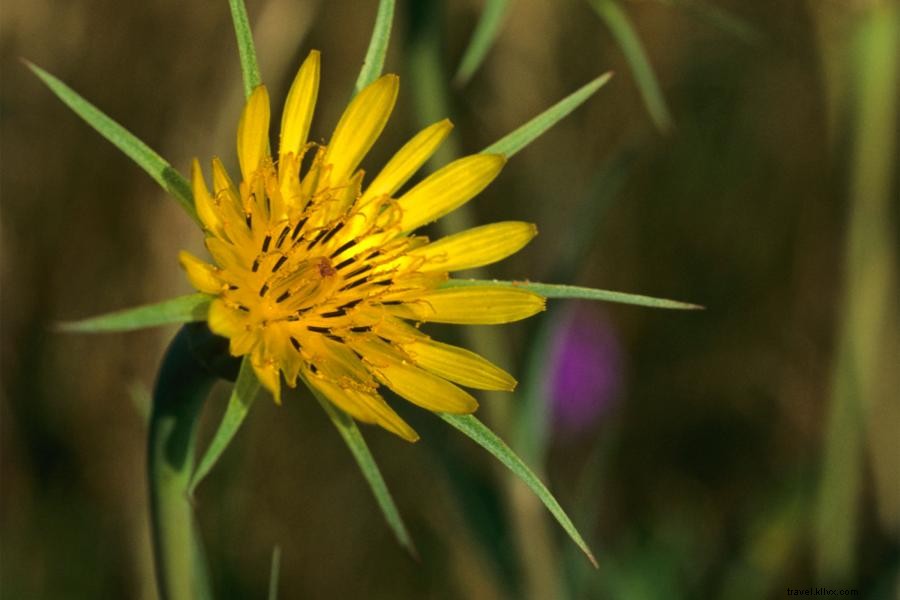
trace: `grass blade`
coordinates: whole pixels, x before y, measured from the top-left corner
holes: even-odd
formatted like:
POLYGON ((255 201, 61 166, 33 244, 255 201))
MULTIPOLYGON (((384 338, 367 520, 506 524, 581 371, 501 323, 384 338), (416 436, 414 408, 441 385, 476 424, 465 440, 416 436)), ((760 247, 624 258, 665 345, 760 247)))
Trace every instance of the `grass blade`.
POLYGON ((239 373, 228 402, 225 413, 214 436, 192 476, 188 492, 192 495, 200 483, 210 472, 233 439, 258 394, 260 386, 252 367, 249 358, 245 357, 242 361, 239 373))
POLYGON ((179 203, 192 219, 199 224, 189 183, 184 177, 156 152, 130 132, 82 97, 60 80, 29 61, 24 61, 28 68, 67 106, 88 124, 141 167, 146 172, 179 203))
POLYGON ((277 600, 278 596, 278 587, 280 576, 281 550, 280 546, 276 545, 273 550, 270 571, 268 595, 268 600, 277 600))
POLYGON ((480 66, 498 34, 508 5, 508 0, 486 0, 484 8, 467 47, 460 62, 454 81, 457 86, 463 86, 468 82, 480 66))
POLYGON ((581 105, 612 78, 612 73, 608 72, 591 81, 498 141, 484 149, 482 153, 502 154, 509 158, 536 139, 559 121, 581 105))
POLYGON ((382 475, 358 427, 352 418, 333 404, 312 386, 306 383, 306 387, 312 392, 336 428, 351 452, 370 488, 389 526, 393 532, 397 540, 413 557, 417 557, 417 551, 384 480, 382 475))
POLYGON ((238 47, 245 96, 249 97, 253 90, 262 83, 253 39, 245 4, 243 0, 229 0, 229 4, 238 47))
POLYGON ((458 415, 443 413, 438 413, 441 418, 489 452, 512 471, 517 477, 531 489, 556 519, 570 537, 596 568, 597 562, 586 543, 562 508, 546 487, 527 465, 495 434, 482 423, 473 415, 458 415))
POLYGON ((394 0, 380 0, 372 33, 362 68, 355 85, 355 89, 357 93, 378 78, 382 73, 390 37, 395 5, 394 0))
POLYGON ((157 303, 122 310, 81 320, 58 323, 57 330, 74 333, 99 333, 129 331, 145 328, 205 320, 212 298, 204 294, 192 294, 174 298, 157 303))
POLYGON ((639 38, 626 13, 616 0, 590 0, 591 5, 610 30, 626 58, 646 107, 657 128, 664 133, 671 129, 672 120, 659 84, 639 38))
POLYGON ((493 286, 502 285, 530 291, 546 298, 569 298, 602 301, 656 308, 686 310, 701 310, 705 307, 700 305, 642 295, 569 285, 540 283, 536 282, 464 279, 450 279, 442 284, 442 287, 466 287, 493 286))

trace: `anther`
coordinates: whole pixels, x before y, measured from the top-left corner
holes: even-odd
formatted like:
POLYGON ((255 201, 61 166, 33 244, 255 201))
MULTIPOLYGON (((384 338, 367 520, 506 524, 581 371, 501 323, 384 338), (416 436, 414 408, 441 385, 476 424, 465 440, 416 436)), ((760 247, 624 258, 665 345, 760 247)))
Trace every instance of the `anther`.
POLYGON ((276 303, 280 303, 284 301, 291 296, 291 292, 288 290, 283 293, 276 299, 276 303))
POLYGON ((271 272, 274 273, 278 271, 281 267, 287 260, 287 256, 281 256, 278 260, 273 266, 271 272))
POLYGON ((356 240, 351 240, 346 242, 335 250, 330 256, 330 258, 334 258, 340 254, 354 246, 356 244, 356 240))
POLYGON ((269 246, 271 242, 272 236, 267 234, 264 239, 263 242, 262 247, 262 251, 263 253, 268 252, 269 246))

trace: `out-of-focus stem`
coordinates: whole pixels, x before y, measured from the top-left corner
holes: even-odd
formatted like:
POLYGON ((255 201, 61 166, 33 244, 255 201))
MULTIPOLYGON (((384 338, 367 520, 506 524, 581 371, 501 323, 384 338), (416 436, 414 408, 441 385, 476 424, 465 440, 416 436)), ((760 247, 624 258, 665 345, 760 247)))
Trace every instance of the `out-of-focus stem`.
POLYGON ((896 478, 900 454, 896 432, 898 414, 896 357, 900 342, 898 338, 896 241, 891 223, 891 202, 896 200, 896 189, 892 190, 897 156, 896 136, 898 117, 897 89, 900 69, 900 9, 890 2, 868 8, 858 16, 850 49, 854 68, 848 71, 851 94, 851 165, 849 229, 846 241, 843 310, 841 316, 838 354, 835 363, 816 531, 816 564, 821 579, 838 583, 852 580, 855 575, 859 502, 866 449, 871 460, 881 521, 894 536, 900 535, 900 498, 896 478))
POLYGON ((189 324, 180 330, 166 351, 154 389, 148 440, 148 478, 151 514, 151 533, 159 598, 167 600, 211 599, 206 563, 187 488, 193 471, 197 423, 203 404, 217 376, 212 362, 223 353, 222 339, 214 336, 204 324, 189 324))

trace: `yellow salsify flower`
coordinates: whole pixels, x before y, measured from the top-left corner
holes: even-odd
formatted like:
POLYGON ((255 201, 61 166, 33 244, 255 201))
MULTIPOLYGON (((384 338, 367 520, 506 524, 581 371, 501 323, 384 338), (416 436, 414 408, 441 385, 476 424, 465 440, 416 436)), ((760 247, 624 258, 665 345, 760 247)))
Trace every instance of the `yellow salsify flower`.
POLYGON ((470 413, 477 409, 476 399, 455 384, 477 389, 512 390, 517 382, 509 374, 473 352, 433 340, 418 329, 418 323, 495 324, 521 320, 544 309, 543 297, 512 287, 441 288, 449 272, 491 264, 518 251, 536 235, 535 225, 521 222, 502 222, 475 228, 432 242, 413 231, 471 200, 497 176, 505 163, 504 156, 487 154, 467 156, 450 163, 398 196, 398 191, 434 153, 453 127, 447 119, 427 127, 405 144, 367 186, 358 165, 383 130, 396 101, 399 77, 386 74, 361 91, 346 108, 327 146, 307 141, 319 85, 320 53, 312 51, 301 66, 285 101, 277 159, 269 154, 270 107, 266 87, 258 86, 247 100, 238 126, 237 149, 242 181, 235 186, 219 159, 212 159, 212 192, 208 187, 196 159, 192 168, 192 185, 197 211, 206 235, 205 243, 216 264, 209 264, 184 251, 179 258, 192 284, 200 291, 214 296, 207 320, 212 331, 228 338, 231 355, 247 356, 262 385, 280 402, 282 377, 292 387, 300 378, 358 421, 374 423, 412 442, 419 436, 384 400, 378 390, 383 385, 416 405, 435 412, 470 413))

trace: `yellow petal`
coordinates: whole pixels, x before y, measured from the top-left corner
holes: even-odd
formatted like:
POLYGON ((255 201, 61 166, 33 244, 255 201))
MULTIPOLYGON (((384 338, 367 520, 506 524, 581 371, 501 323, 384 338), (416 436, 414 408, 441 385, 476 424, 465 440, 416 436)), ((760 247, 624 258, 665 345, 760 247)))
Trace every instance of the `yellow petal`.
POLYGON ((418 170, 434 153, 450 132, 453 126, 449 120, 445 119, 426 128, 417 134, 396 153, 369 186, 361 198, 361 204, 369 199, 382 195, 391 195, 415 174, 418 170))
POLYGON ((434 271, 453 271, 477 267, 493 263, 512 255, 526 245, 537 233, 536 225, 524 222, 511 221, 489 224, 448 236, 411 252, 409 256, 422 257, 427 261, 418 269, 423 272, 434 271))
POLYGON ((191 283, 198 291, 209 294, 219 294, 222 290, 223 284, 217 274, 217 269, 186 251, 179 252, 179 261, 182 267, 184 268, 191 283))
POLYGON ((370 364, 375 376, 396 393, 405 399, 425 409, 437 412, 445 412, 457 414, 467 414, 475 411, 479 405, 471 395, 444 379, 427 372, 411 364, 393 347, 380 341, 366 340, 358 340, 352 344, 370 364))
POLYGON ((425 338, 402 346, 404 351, 421 367, 439 376, 465 386, 478 389, 512 391, 516 385, 516 380, 506 372, 477 354, 468 350, 425 338))
POLYGON ((332 165, 330 180, 332 185, 339 185, 352 173, 379 136, 387 122, 396 100, 398 89, 398 77, 394 75, 385 75, 362 90, 351 102, 343 114, 334 132, 326 153, 324 163, 332 165))
POLYGON ((351 388, 343 388, 311 373, 306 375, 306 379, 309 384, 317 389, 330 401, 359 421, 377 424, 389 431, 408 441, 414 442, 420 438, 415 431, 387 404, 381 396, 374 392, 369 393, 351 388))
POLYGON ((299 155, 301 149, 306 143, 317 98, 320 76, 320 53, 316 50, 312 50, 304 61, 295 78, 288 93, 282 116, 279 150, 279 161, 283 162, 284 157, 289 153, 299 155))
POLYGON ((226 302, 220 299, 216 299, 211 303, 207 319, 209 328, 212 332, 224 337, 232 338, 246 331, 245 322, 238 312, 229 307, 226 302))
POLYGON ((205 228, 210 232, 216 235, 222 235, 222 222, 217 212, 214 200, 208 189, 198 160, 195 158, 192 162, 192 188, 195 205, 198 215, 205 228))
POLYGON ((281 405, 281 383, 279 371, 276 365, 273 363, 265 361, 254 355, 251 360, 251 364, 257 377, 262 385, 264 387, 272 393, 275 403, 281 405))
POLYGON ((500 155, 480 154, 461 158, 443 167, 428 177, 405 194, 398 201, 398 205, 402 210, 401 231, 409 231, 435 220, 457 208, 479 193, 497 176, 505 163, 505 158, 500 155))
POLYGON ((249 181, 250 177, 257 169, 263 157, 267 155, 270 112, 268 91, 265 86, 259 85, 251 94, 246 103, 238 125, 237 144, 237 151, 241 172, 244 180, 249 181))
POLYGON ((420 295, 420 301, 385 307, 393 314, 400 317, 413 320, 460 324, 498 324, 511 322, 527 318, 545 309, 545 299, 533 293, 511 287, 498 286, 471 288, 460 287, 434 290, 420 295))

